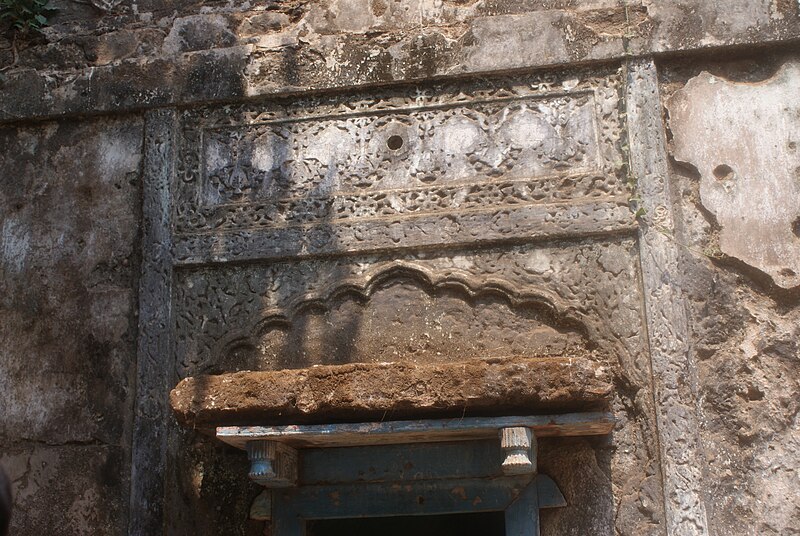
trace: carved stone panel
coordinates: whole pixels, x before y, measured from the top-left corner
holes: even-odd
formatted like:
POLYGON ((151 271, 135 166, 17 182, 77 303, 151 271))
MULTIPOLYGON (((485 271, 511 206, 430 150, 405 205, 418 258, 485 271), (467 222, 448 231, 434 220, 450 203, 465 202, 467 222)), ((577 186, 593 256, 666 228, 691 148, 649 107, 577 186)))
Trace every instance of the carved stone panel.
POLYGON ((336 96, 183 113, 182 167, 176 181, 177 262, 190 263, 281 257, 500 240, 526 235, 543 237, 610 232, 633 227, 622 172, 620 103, 621 80, 618 72, 573 71, 565 73, 379 92, 345 98, 336 96))
MULTIPOLYGON (((352 93, 181 111, 177 169, 173 180, 173 234, 175 271, 172 306, 175 384, 177 379, 241 371, 275 371, 292 376, 286 369, 345 370, 385 366, 414 369, 476 366, 487 358, 541 364, 576 359, 609 380, 610 408, 618 422, 613 449, 582 442, 567 450, 587 456, 604 488, 612 484, 603 474, 618 475, 621 534, 657 534, 661 528, 660 497, 641 499, 636 490, 658 488, 658 467, 641 287, 637 225, 628 204, 623 78, 619 68, 594 68, 352 93)), ((333 420, 357 418, 340 406, 325 409, 333 420)), ((416 381, 391 385, 415 400, 416 381)), ((610 528, 615 522, 610 507, 600 524, 610 528)), ((487 397, 485 411, 505 411, 487 397)), ((173 432, 173 453, 186 443, 173 432)), ((568 476, 565 482, 585 482, 586 474, 568 476)), ((192 509, 205 509, 201 493, 192 509)), ((542 449, 544 465, 555 450, 542 449)), ((586 503, 607 500, 595 493, 586 503)), ((183 487, 195 486, 177 473, 183 487)), ((566 373, 564 380, 574 387, 575 378, 566 373)), ((569 526, 574 514, 557 522, 569 526)), ((196 377, 192 385, 212 385, 196 377)), ((537 411, 527 403, 517 411, 537 411)))
POLYGON ((177 374, 182 377, 199 373, 296 368, 319 364, 376 361, 449 361, 488 356, 594 355, 596 359, 610 359, 635 383, 645 383, 648 372, 642 353, 640 304, 634 297, 639 287, 635 242, 627 238, 621 241, 575 243, 566 248, 553 245, 514 246, 473 251, 347 257, 225 267, 182 269, 175 284, 177 374))

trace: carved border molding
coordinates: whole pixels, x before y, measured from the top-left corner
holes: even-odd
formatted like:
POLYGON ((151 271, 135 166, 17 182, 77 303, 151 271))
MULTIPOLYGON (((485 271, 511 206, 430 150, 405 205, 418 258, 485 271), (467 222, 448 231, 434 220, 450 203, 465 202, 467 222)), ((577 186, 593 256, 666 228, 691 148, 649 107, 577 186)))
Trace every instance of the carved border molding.
POLYGON ((638 181, 638 191, 647 214, 639 233, 645 309, 656 402, 656 415, 660 440, 667 534, 677 536, 704 536, 709 534, 702 491, 702 462, 697 411, 697 378, 689 347, 690 336, 685 301, 681 288, 680 254, 676 244, 664 231, 671 234, 675 229, 669 180, 669 170, 656 65, 651 57, 631 61, 628 65, 627 99, 631 168, 638 181))
POLYGON ((437 246, 450 248, 501 242, 514 243, 615 234, 632 234, 638 227, 629 207, 627 198, 617 198, 603 202, 584 204, 533 205, 499 210, 485 210, 408 218, 403 220, 367 221, 341 225, 324 225, 176 237, 175 262, 181 265, 203 264, 266 259, 283 259, 325 255, 395 251, 412 248, 417 249, 437 246))
POLYGON ((164 484, 166 471, 167 425, 169 414, 168 393, 171 386, 170 366, 172 321, 171 314, 173 268, 172 252, 170 187, 174 173, 177 115, 175 111, 167 109, 148 112, 146 116, 144 142, 142 268, 139 293, 139 333, 137 347, 137 373, 134 428, 132 444, 130 510, 128 534, 132 536, 147 536, 163 533, 164 499, 164 484))

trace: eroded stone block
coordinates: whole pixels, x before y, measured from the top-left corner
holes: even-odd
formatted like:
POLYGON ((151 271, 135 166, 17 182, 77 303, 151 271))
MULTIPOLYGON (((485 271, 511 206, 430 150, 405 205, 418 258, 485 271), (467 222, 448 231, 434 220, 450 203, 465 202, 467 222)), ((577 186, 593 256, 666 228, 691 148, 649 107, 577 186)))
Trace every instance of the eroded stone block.
POLYGON ((543 359, 510 358, 475 360, 434 365, 397 363, 326 365, 304 369, 237 373, 186 378, 172 392, 170 398, 173 409, 182 423, 198 426, 217 426, 227 424, 271 424, 303 422, 358 421, 437 416, 459 416, 478 413, 530 413, 543 410, 580 410, 604 405, 612 394, 612 387, 601 367, 584 359, 557 358, 543 359))
POLYGON ((760 83, 736 83, 720 79, 706 72, 692 79, 669 100, 670 124, 674 137, 674 154, 677 160, 694 165, 701 175, 700 194, 702 205, 715 216, 721 228, 719 239, 721 251, 767 273, 777 285, 786 289, 800 286, 800 140, 800 62, 786 63, 773 78, 760 83))

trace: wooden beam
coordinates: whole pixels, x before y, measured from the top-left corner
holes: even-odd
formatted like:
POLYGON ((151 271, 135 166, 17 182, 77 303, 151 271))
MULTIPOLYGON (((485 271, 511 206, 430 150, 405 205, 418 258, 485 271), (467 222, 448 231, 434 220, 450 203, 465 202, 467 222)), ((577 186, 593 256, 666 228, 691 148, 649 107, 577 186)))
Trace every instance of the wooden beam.
POLYGON ((265 440, 279 441, 296 448, 311 447, 333 447, 431 442, 480 439, 492 437, 497 439, 500 428, 523 427, 531 428, 537 437, 603 435, 610 433, 615 425, 613 414, 605 412, 571 413, 570 414, 449 419, 405 421, 393 421, 350 424, 269 426, 242 426, 218 427, 216 433, 217 439, 244 450, 248 441, 265 440))
POLYGON ((276 490, 272 491, 273 509, 273 520, 279 523, 285 520, 287 525, 292 524, 290 520, 305 519, 325 519, 444 514, 502 511, 515 501, 532 482, 532 475, 518 475, 483 480, 479 479, 421 481, 402 484, 390 483, 373 483, 325 485, 276 490))
POLYGON ((509 505, 505 511, 506 536, 540 536, 538 486, 535 482, 525 488, 521 494, 509 505))
POLYGON ((503 457, 499 442, 493 437, 485 440, 389 445, 362 446, 339 448, 311 448, 300 451, 301 470, 298 485, 330 485, 352 483, 389 482, 404 483, 425 480, 481 478, 493 478, 505 476, 500 468, 503 457))

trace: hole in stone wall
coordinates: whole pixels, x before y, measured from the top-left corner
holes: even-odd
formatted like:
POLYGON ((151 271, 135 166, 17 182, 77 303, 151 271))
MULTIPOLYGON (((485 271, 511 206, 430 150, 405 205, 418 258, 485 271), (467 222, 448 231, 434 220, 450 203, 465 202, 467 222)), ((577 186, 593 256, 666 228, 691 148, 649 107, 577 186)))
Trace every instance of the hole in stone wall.
POLYGON ((399 150, 403 146, 404 142, 403 138, 398 135, 391 135, 387 140, 387 147, 392 150, 399 150))
POLYGON ((799 239, 800 237, 800 217, 799 215, 792 223, 792 231, 799 239))
POLYGON ((725 164, 720 164, 714 168, 713 173, 717 180, 729 180, 733 178, 734 174, 734 170, 729 166, 725 164))

